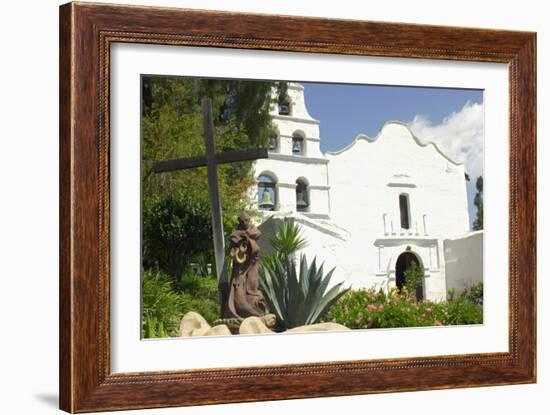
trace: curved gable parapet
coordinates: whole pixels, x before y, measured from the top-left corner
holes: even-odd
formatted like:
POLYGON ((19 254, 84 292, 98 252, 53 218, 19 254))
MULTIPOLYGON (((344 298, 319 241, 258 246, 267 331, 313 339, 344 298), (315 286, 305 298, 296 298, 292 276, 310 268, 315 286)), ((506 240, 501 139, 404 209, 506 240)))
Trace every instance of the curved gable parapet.
POLYGON ((384 123, 384 124, 375 137, 372 138, 365 134, 358 134, 351 143, 340 150, 324 153, 327 155, 339 155, 344 153, 354 147, 357 142, 362 141, 369 143, 375 143, 383 134, 384 130, 396 126, 402 127, 418 146, 424 148, 431 146, 435 149, 436 152, 449 162, 456 166, 460 166, 464 163, 457 162, 449 157, 433 142, 422 143, 419 138, 415 135, 407 124, 400 121, 392 120, 384 123))

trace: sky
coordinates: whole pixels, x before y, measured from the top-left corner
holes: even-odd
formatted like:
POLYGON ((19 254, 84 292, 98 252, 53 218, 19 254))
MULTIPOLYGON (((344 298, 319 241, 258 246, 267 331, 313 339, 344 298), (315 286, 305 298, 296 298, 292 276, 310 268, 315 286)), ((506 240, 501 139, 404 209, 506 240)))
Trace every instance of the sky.
POLYGON ((471 179, 467 184, 470 219, 470 226, 475 218, 476 210, 473 204, 476 178, 483 174, 484 118, 483 90, 463 89, 364 85, 308 83, 303 81, 307 109, 311 116, 320 121, 321 148, 322 152, 339 150, 351 143, 358 134, 365 134, 370 137, 375 137, 386 121, 399 121, 407 123, 417 138, 424 143, 433 142, 452 160, 465 164, 465 169, 471 179))

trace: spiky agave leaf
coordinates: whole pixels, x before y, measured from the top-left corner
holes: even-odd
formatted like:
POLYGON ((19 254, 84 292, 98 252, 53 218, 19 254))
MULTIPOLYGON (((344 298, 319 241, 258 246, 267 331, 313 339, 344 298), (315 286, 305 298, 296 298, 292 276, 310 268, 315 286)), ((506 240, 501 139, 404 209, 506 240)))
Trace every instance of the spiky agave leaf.
POLYGON ((324 314, 342 295, 350 289, 341 290, 343 283, 337 284, 327 291, 334 269, 330 271, 327 275, 323 275, 323 263, 318 269, 316 258, 308 265, 305 255, 301 255, 299 272, 294 261, 275 258, 268 265, 261 268, 260 286, 271 310, 275 313, 279 324, 282 328, 286 329, 308 324, 315 324, 324 314))
POLYGON ((286 320, 285 310, 282 306, 286 303, 285 298, 285 282, 286 276, 284 275, 285 271, 281 263, 275 259, 270 265, 261 267, 260 287, 268 304, 270 310, 275 314, 278 321, 282 321, 286 320))

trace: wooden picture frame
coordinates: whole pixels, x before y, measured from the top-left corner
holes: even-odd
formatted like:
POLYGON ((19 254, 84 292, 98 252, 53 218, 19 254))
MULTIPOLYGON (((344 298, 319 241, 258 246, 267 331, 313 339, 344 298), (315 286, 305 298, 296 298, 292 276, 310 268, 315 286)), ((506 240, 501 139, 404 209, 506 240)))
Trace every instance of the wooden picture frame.
POLYGON ((69 412, 83 412, 328 396, 526 383, 536 382, 536 33, 342 20, 97 4, 70 3, 60 7, 60 408, 69 412), (413 358, 294 364, 276 366, 135 373, 110 373, 109 301, 110 241, 109 202, 109 78, 110 46, 116 42, 285 51, 505 63, 509 65, 509 161, 510 165, 509 212, 509 352, 413 358))

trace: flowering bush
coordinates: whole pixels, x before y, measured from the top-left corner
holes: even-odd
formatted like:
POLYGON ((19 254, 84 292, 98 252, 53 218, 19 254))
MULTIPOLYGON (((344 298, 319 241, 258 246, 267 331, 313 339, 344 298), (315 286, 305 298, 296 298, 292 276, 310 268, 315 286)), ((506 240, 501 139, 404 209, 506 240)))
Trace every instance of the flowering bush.
POLYGON ((405 288, 400 292, 393 288, 389 293, 372 289, 353 290, 346 293, 325 315, 322 321, 332 321, 346 326, 353 329, 410 327, 473 324, 481 324, 483 320, 483 311, 481 306, 466 298, 462 297, 456 300, 445 302, 416 301, 408 296, 405 288))

